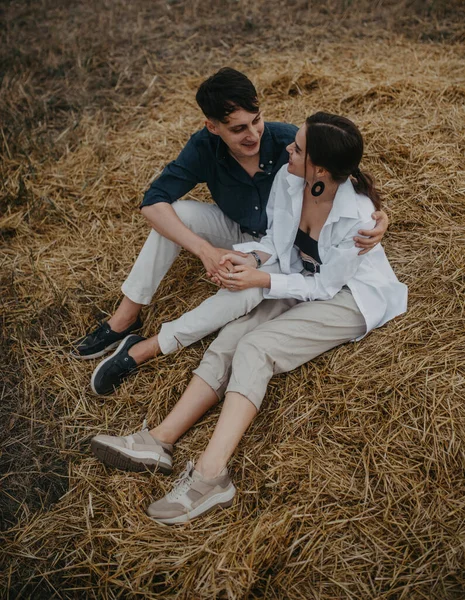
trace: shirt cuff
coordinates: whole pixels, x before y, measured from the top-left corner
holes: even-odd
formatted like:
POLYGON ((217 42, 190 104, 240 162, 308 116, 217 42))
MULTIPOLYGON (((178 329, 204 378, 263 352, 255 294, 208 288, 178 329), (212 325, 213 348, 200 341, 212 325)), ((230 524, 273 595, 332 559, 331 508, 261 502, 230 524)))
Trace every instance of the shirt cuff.
POLYGON ((264 290, 264 297, 271 299, 276 299, 285 298, 289 296, 287 292, 287 274, 270 274, 270 290, 264 290))
POLYGON ((150 196, 145 195, 142 201, 139 206, 139 210, 146 206, 151 206, 160 203, 166 203, 171 204, 175 201, 173 201, 164 197, 158 196, 150 196))

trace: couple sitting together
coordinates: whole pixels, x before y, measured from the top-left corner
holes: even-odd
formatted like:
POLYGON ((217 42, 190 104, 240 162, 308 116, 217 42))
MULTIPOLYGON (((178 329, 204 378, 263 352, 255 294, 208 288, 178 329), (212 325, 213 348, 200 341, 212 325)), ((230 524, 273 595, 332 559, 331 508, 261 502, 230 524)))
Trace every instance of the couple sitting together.
POLYGON ((387 229, 387 216, 380 209, 380 197, 370 176, 359 168, 363 153, 363 139, 357 127, 345 117, 319 112, 307 118, 302 127, 263 121, 255 88, 245 75, 226 67, 201 84, 196 99, 206 118, 205 128, 193 135, 176 160, 167 166, 145 194, 141 208, 152 229, 122 289, 124 298, 112 317, 77 343, 73 355, 82 359, 98 358, 117 346, 113 354, 101 361, 92 374, 91 387, 96 394, 109 394, 144 362, 158 355, 177 351, 222 328, 216 340, 211 344, 176 406, 157 427, 121 437, 98 434, 91 442, 92 451, 105 465, 135 471, 153 470, 168 475, 172 470, 173 444, 224 396, 221 414, 208 445, 195 464, 190 461, 170 493, 148 506, 147 514, 163 524, 186 522, 215 508, 231 506, 236 491, 225 466, 260 408, 271 376, 289 371, 338 345, 360 338, 406 310, 407 287, 396 279, 379 242, 387 229), (221 287, 217 293, 175 321, 163 324, 156 336, 146 339, 131 332, 141 329, 140 309, 150 303, 160 283, 183 247, 200 258, 209 277, 221 287), (215 204, 178 199, 200 182, 206 182, 215 204))

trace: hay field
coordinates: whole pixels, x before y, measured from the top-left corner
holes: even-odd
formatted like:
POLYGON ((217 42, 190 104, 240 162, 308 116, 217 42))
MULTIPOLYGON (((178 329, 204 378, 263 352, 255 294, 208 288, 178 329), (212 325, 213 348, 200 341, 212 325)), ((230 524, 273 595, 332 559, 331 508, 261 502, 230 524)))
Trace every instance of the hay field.
MULTIPOLYGON (((462 2, 278 2, 238 2, 79 0, 71 6, 61 0, 32 0, 28 3, 4 2, 0 9, 1 86, 0 90, 1 392, 0 596, 6 598, 103 598, 381 600, 465 599, 465 331, 464 327, 465 191, 465 10, 462 2), (178 354, 153 360, 113 396, 98 399, 89 392, 92 364, 73 361, 68 355, 70 342, 114 309, 120 297, 119 288, 149 231, 136 206, 152 178, 203 123, 193 96, 200 81, 225 64, 244 70, 256 82, 266 119, 298 123, 318 109, 343 113, 359 124, 368 144, 363 164, 379 181, 391 223, 384 245, 396 273, 409 287, 409 312, 358 343, 344 346, 287 375, 272 379, 263 409, 241 442, 229 468, 239 492, 232 508, 174 529, 156 524, 143 515, 147 504, 167 491, 189 457, 197 457, 213 429, 219 410, 215 408, 177 444, 173 477, 108 471, 90 455, 89 439, 98 432, 125 433, 139 429, 144 418, 154 427, 175 403, 210 340, 206 340, 178 354)), ((199 302, 213 292, 197 260, 183 253, 144 314, 146 335, 199 302)), ((206 191, 198 187, 189 197, 209 201, 206 191)))

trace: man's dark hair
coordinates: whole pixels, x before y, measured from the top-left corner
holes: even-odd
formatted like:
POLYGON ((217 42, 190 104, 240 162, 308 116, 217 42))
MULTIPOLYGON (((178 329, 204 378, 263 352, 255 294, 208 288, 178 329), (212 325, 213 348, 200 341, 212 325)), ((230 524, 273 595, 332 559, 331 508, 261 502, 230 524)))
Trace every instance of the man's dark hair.
POLYGON ((196 100, 202 111, 207 118, 215 119, 223 123, 227 122, 227 117, 236 110, 241 108, 251 113, 258 113, 259 107, 256 89, 252 83, 245 75, 238 71, 228 67, 224 67, 201 84, 196 95, 196 100))

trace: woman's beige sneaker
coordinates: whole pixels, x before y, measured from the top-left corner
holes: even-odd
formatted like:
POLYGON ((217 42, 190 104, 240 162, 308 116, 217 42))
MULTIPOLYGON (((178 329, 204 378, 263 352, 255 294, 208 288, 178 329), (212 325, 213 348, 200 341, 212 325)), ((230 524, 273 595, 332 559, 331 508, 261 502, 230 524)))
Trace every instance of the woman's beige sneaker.
POLYGON ((109 466, 122 470, 139 472, 148 470, 153 471, 159 471, 165 474, 170 474, 172 470, 172 463, 173 445, 159 441, 152 437, 147 428, 134 434, 122 437, 103 435, 98 435, 91 440, 91 450, 100 461, 109 466))
POLYGON ((147 514, 155 520, 161 523, 168 524, 184 523, 202 515, 218 507, 225 508, 232 505, 236 490, 229 476, 226 467, 215 479, 205 479, 194 467, 193 463, 189 461, 186 468, 174 485, 173 489, 163 498, 151 504, 147 510, 147 514))

